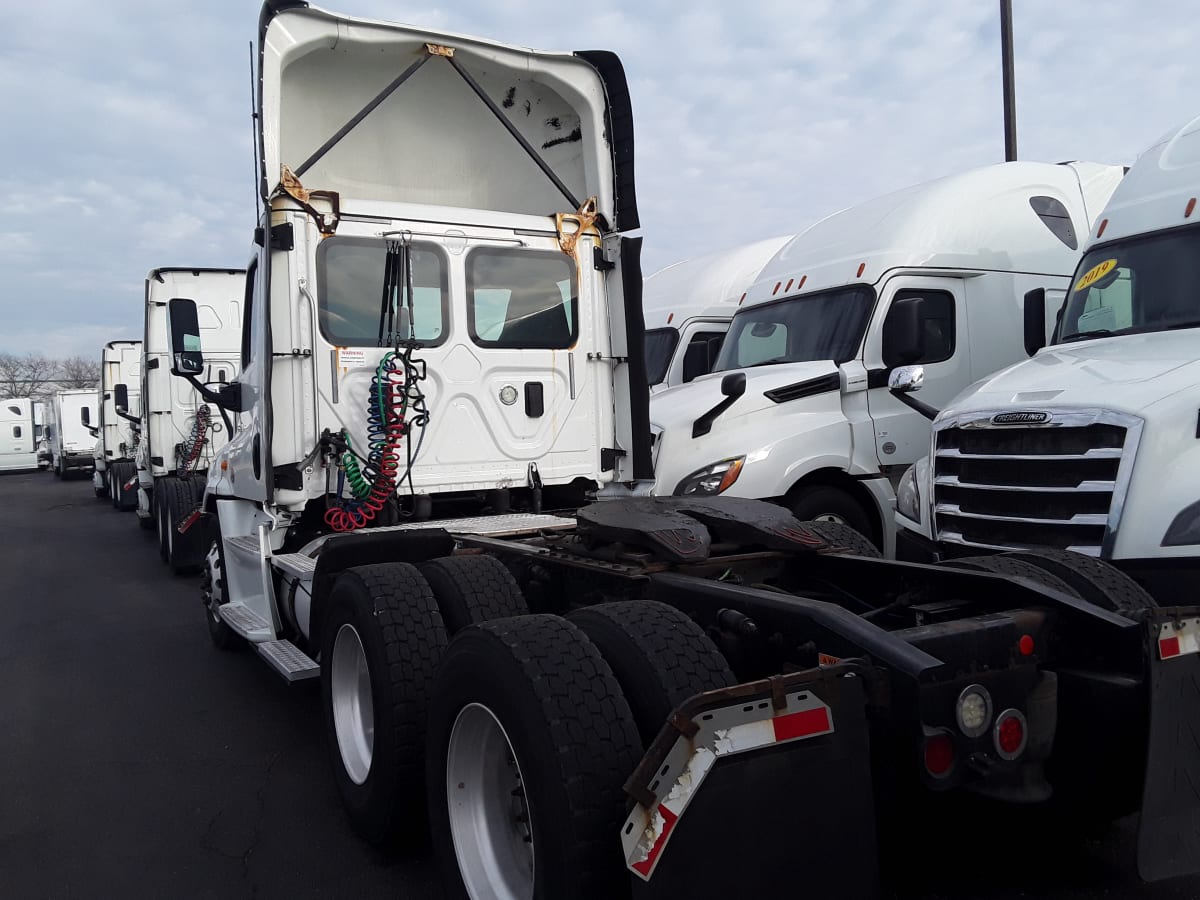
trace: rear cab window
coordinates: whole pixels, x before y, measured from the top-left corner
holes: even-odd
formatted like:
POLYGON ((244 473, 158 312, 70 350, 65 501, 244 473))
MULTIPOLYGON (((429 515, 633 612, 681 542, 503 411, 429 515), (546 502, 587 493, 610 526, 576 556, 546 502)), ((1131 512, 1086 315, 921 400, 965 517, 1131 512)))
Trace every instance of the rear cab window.
POLYGON ((484 247, 472 251, 466 262, 468 326, 472 341, 482 347, 520 349, 566 349, 574 345, 579 335, 577 277, 573 260, 560 252, 484 247))

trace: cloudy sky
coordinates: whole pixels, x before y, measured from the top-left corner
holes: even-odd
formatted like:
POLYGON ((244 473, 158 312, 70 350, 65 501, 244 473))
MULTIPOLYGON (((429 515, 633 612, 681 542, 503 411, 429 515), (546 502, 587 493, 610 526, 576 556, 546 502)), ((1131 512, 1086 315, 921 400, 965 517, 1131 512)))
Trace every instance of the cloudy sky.
MULTIPOLYGON (((1003 159, 997 0, 752 0, 748 3, 623 0, 569 5, 557 0, 458 0, 444 6, 400 0, 328 0, 324 5, 353 15, 408 22, 547 49, 613 49, 624 60, 634 101, 638 186, 647 272, 685 257, 800 228, 832 211, 903 186, 1003 159)), ((104 341, 139 335, 143 278, 150 268, 173 265, 241 266, 248 257, 254 210, 248 65, 259 10, 256 0, 54 0, 6 5, 0 37, 0 273, 0 350, 93 354, 104 341)), ((1038 160, 1088 159, 1125 164, 1168 127, 1200 113, 1200 22, 1188 0, 1015 0, 1020 156, 1038 160)))

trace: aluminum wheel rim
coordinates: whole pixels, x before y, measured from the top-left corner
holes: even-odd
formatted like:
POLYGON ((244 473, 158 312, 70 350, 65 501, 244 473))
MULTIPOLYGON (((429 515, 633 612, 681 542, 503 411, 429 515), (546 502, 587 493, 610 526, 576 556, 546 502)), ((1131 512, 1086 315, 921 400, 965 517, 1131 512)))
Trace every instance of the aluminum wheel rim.
POLYGON ((534 846, 528 804, 519 764, 504 728, 490 709, 479 703, 470 703, 459 712, 452 730, 447 753, 446 786, 450 828, 462 881, 471 900, 530 900, 534 892, 534 846))
POLYGON ((374 720, 370 676, 362 643, 357 631, 350 623, 341 626, 335 638, 331 666, 331 700, 334 725, 341 757, 346 773, 353 783, 360 785, 365 782, 370 770, 373 754, 374 720))
POLYGON ((848 524, 845 518, 837 514, 831 513, 826 513, 815 516, 815 521, 826 522, 841 525, 846 525, 848 524))

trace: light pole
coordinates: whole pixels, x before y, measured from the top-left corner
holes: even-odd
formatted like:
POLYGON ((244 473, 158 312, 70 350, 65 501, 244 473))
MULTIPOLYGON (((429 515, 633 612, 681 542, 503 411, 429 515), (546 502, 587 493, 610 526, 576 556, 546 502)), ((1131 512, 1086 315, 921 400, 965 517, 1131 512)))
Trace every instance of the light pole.
POLYGON ((1014 161, 1017 157, 1016 121, 1012 23, 1012 7, 1011 0, 1000 0, 1002 61, 1003 105, 1005 148, 1005 161, 1014 161))

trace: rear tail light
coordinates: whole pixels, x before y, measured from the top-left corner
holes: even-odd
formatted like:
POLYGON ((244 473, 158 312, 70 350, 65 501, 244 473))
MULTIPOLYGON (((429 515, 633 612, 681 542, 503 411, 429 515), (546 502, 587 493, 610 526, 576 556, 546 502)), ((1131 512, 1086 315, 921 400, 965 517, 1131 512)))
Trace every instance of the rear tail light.
POLYGON ((965 736, 975 738, 985 734, 991 721, 992 703, 988 691, 980 685, 971 685, 964 689, 957 700, 956 709, 956 719, 960 729, 965 736))
POLYGON ((1024 715, 1016 709, 1007 709, 998 716, 993 732, 995 746, 998 754, 1002 759, 1012 760, 1018 757, 1025 749, 1028 737, 1027 723, 1024 715))
POLYGON ((928 736, 925 741, 923 752, 923 758, 926 771, 934 778, 944 778, 952 771, 955 761, 955 749, 953 741, 949 734, 939 732, 928 736))

